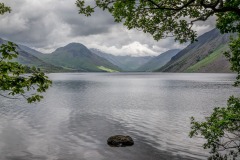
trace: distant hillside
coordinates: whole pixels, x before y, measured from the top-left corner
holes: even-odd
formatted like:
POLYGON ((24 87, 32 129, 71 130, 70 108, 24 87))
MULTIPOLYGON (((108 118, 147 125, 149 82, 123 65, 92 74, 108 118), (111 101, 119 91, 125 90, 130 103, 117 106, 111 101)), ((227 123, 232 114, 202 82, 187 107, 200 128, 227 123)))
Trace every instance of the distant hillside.
POLYGON ((170 61, 172 57, 176 55, 180 50, 178 49, 172 49, 174 50, 170 50, 163 53, 158 56, 154 57, 149 61, 137 69, 137 71, 154 71, 160 68, 166 64, 166 63, 170 61))
POLYGON ((71 43, 63 47, 56 49, 53 53, 49 54, 46 54, 41 58, 45 61, 49 63, 53 64, 57 66, 61 66, 68 69, 82 71, 96 72, 107 71, 120 71, 121 69, 105 59, 95 54, 94 54, 83 45, 79 43, 71 43))
POLYGON ((226 58, 224 57, 222 53, 228 49, 227 45, 229 41, 230 34, 221 34, 219 30, 218 29, 214 29, 202 35, 197 39, 198 41, 191 44, 181 51, 175 56, 165 65, 157 71, 170 72, 231 72, 230 69, 230 64, 226 58))
POLYGON ((106 59, 115 65, 119 67, 124 71, 134 71, 144 64, 146 63, 154 57, 149 56, 141 57, 123 56, 116 56, 111 54, 105 53, 97 49, 90 49, 91 51, 97 55, 106 59))
POLYGON ((44 56, 44 54, 29 47, 23 45, 19 45, 18 43, 18 47, 22 50, 29 53, 34 56, 39 58, 43 56, 44 56))
MULTIPOLYGON (((17 59, 13 60, 16 61, 22 64, 30 67, 34 66, 41 69, 42 71, 47 72, 63 72, 68 71, 60 67, 55 66, 51 64, 47 63, 40 59, 28 52, 24 50, 23 51, 21 47, 18 47, 17 50, 19 54, 17 59)), ((0 45, 7 42, 7 41, 4 40, 0 38, 0 45)), ((29 48, 27 47, 23 46, 26 48, 29 48)), ((29 49, 30 51, 30 48, 29 49)))

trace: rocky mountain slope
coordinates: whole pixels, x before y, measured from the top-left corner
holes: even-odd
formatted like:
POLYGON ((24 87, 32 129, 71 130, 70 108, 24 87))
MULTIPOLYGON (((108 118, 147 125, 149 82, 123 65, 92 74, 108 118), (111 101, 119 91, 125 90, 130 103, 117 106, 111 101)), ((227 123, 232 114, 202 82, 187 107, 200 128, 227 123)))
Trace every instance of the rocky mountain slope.
POLYGON ((231 72, 230 69, 230 64, 226 58, 224 57, 223 53, 228 50, 228 45, 230 34, 221 34, 219 30, 218 29, 214 29, 198 37, 197 41, 189 45, 172 58, 168 63, 156 71, 169 72, 231 72))

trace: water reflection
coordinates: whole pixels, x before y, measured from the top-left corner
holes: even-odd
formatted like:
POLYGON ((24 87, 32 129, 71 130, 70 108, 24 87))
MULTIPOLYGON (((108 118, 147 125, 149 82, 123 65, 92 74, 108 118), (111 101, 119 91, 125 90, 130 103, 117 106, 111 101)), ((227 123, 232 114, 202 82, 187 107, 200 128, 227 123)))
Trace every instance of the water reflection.
POLYGON ((45 98, 41 103, 31 105, 27 104, 23 101, 15 101, 3 99, 0 102, 0 160, 26 160, 30 159, 43 160, 73 160, 78 159, 85 160, 102 160, 113 159, 117 160, 128 159, 135 160, 156 159, 205 159, 209 155, 201 148, 202 140, 192 139, 188 138, 189 126, 189 117, 194 116, 200 119, 210 114, 214 106, 224 106, 229 95, 235 94, 239 94, 239 91, 231 86, 234 79, 234 75, 228 74, 143 74, 100 74, 96 73, 82 74, 75 74, 51 74, 50 77, 54 80, 53 87, 45 94, 45 98), (133 147, 120 148, 111 148, 106 144, 106 140, 111 136, 117 134, 127 134, 134 138, 135 144, 133 147))

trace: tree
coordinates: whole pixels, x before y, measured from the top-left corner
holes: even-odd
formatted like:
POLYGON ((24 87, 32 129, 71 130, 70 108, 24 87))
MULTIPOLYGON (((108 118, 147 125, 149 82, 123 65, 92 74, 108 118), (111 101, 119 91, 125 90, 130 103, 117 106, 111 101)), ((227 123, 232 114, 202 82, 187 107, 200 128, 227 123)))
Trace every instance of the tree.
POLYGON ((4 3, 0 3, 0 14, 2 15, 7 12, 11 13, 9 12, 11 12, 11 8, 7 6, 4 5, 4 3))
MULTIPOLYGON (((17 58, 18 54, 17 49, 17 45, 11 42, 7 42, 9 43, 3 44, 0 47, 0 96, 6 97, 7 98, 16 99, 15 95, 20 95, 24 97, 29 103, 40 101, 43 97, 40 93, 44 92, 48 89, 51 84, 51 82, 45 74, 39 70, 34 67, 30 68, 26 68, 28 67, 22 65, 17 62, 12 61, 13 58, 17 58), (31 74, 26 74, 27 70, 31 72, 31 74)), ((11 11, 10 7, 5 6, 3 3, 0 3, 0 14, 3 14, 11 11)))
POLYGON ((196 122, 194 118, 192 116, 191 121, 192 126, 191 128, 190 137, 197 136, 203 137, 208 141, 203 145, 204 149, 209 148, 211 149, 210 154, 211 152, 211 157, 210 155, 209 159, 233 159, 237 158, 240 154, 240 98, 230 97, 228 101, 228 103, 227 107, 223 108, 214 108, 214 110, 210 117, 207 117, 205 122, 196 122))
MULTIPOLYGON (((194 42, 197 36, 196 32, 192 29, 195 24, 200 21, 206 21, 209 17, 214 16, 216 17, 216 27, 223 33, 238 33, 238 37, 230 41, 230 48, 231 52, 225 54, 231 63, 231 69, 238 73, 235 85, 236 86, 240 85, 240 6, 240 0, 95 0, 93 5, 86 5, 84 0, 77 0, 76 4, 79 9, 79 13, 89 17, 97 8, 110 12, 114 18, 116 22, 122 22, 129 29, 135 28, 144 32, 152 35, 155 40, 159 40, 168 37, 175 37, 175 40, 181 43, 189 41, 194 42)), ((240 155, 240 150, 239 146, 240 142, 240 112, 239 110, 240 98, 230 97, 228 102, 228 106, 224 108, 215 108, 211 116, 206 118, 206 122, 196 122, 193 117, 191 121, 192 126, 192 130, 190 133, 190 137, 200 135, 208 141, 202 147, 210 149, 212 154, 210 159, 216 159, 233 158, 240 155)))

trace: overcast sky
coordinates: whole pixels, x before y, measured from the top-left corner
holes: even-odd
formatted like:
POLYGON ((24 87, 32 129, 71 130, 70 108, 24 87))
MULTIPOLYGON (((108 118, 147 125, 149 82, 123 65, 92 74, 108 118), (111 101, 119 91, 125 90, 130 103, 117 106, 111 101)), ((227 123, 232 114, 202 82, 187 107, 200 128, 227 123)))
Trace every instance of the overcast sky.
MULTIPOLYGON (((158 41, 154 41, 153 38, 149 35, 136 30, 129 30, 121 24, 116 24, 110 14, 102 11, 98 11, 91 17, 86 17, 78 14, 78 9, 75 4, 75 0, 0 0, 12 8, 12 13, 1 16, 0 21, 0 37, 9 40, 31 47, 45 53, 50 53, 57 48, 69 44, 67 43, 76 42, 81 43, 90 48, 96 48, 108 53, 118 55, 125 55, 127 54, 136 56, 153 55, 158 55, 170 49, 182 48, 186 46, 173 41, 171 38, 158 41)), ((206 23, 194 26, 195 30, 197 30, 200 35, 210 30, 214 27, 214 21, 211 20, 206 23)))

